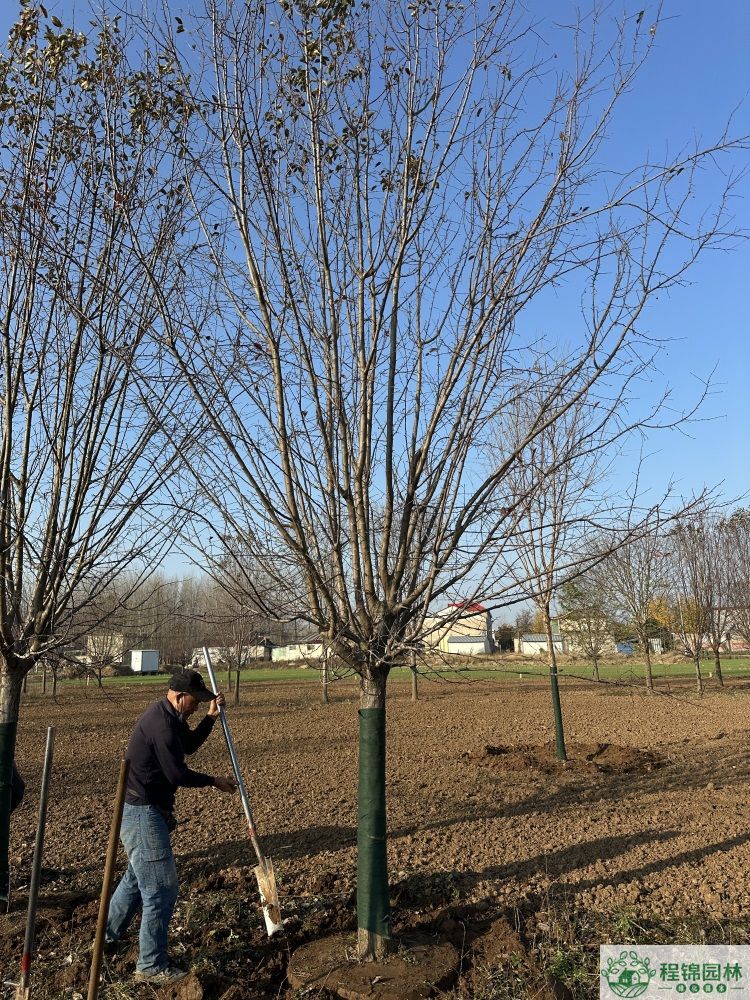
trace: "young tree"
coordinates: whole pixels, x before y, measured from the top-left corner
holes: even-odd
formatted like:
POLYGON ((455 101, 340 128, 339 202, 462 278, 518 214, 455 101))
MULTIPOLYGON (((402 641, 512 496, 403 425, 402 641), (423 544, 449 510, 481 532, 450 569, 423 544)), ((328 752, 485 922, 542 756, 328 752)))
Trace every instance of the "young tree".
POLYGON ((740 635, 746 642, 750 643, 750 510, 738 507, 727 520, 726 545, 724 556, 727 565, 728 587, 727 601, 730 609, 730 635, 740 635))
POLYGON ((714 650, 718 682, 723 685, 720 663, 720 646, 726 637, 729 616, 721 596, 724 589, 722 577, 721 553, 717 550, 723 530, 706 517, 699 517, 681 522, 669 534, 672 552, 671 600, 673 629, 686 653, 692 657, 695 665, 697 692, 703 694, 703 681, 701 671, 701 658, 703 650, 707 644, 714 650))
POLYGON ((594 678, 599 681, 599 661, 605 650, 612 645, 612 624, 610 620, 604 581, 596 571, 592 570, 562 585, 557 597, 565 634, 570 636, 576 649, 580 650, 587 659, 591 661, 594 678))
POLYGON ((556 592, 565 582, 567 573, 578 575, 588 547, 587 535, 601 513, 601 503, 597 491, 601 474, 601 453, 606 437, 607 416, 602 422, 587 396, 581 397, 554 422, 534 434, 535 427, 543 422, 546 385, 554 372, 541 369, 538 380, 502 414, 500 427, 501 459, 509 452, 515 457, 506 474, 505 488, 508 496, 520 503, 517 528, 505 546, 503 555, 508 573, 534 602, 546 637, 555 734, 556 757, 564 762, 567 758, 558 681, 557 656, 552 626, 552 603, 556 592))
MULTIPOLYGON (((210 327, 164 307, 175 365, 206 413, 202 458, 191 466, 225 531, 240 533, 259 554, 276 553, 270 565, 281 581, 289 563, 299 570, 304 618, 360 677, 360 745, 358 911, 360 958, 382 955, 389 935, 385 808, 385 709, 387 675, 418 643, 432 602, 497 601, 509 582, 496 580, 497 558, 528 497, 514 495, 507 477, 521 455, 596 389, 626 413, 631 379, 648 368, 653 348, 640 332, 649 299, 679 281, 700 252, 722 238, 722 210, 695 218, 690 205, 709 151, 693 150, 673 161, 604 174, 604 146, 618 103, 631 87, 656 33, 628 18, 608 32, 596 17, 571 29, 572 56, 560 73, 538 53, 539 24, 530 25, 521 4, 355 3, 351 0, 211 0, 199 16, 182 20, 170 42, 192 117, 188 129, 176 128, 176 154, 202 175, 188 177, 208 260, 196 288, 212 268, 215 309, 210 327), (551 372, 544 362, 548 345, 530 339, 521 320, 527 305, 565 283, 579 318, 564 324, 570 346, 563 364, 551 372), (488 471, 485 455, 500 414, 530 389, 538 411, 525 432, 488 471)), ((732 145, 722 137, 710 156, 732 145)))
POLYGON ((503 652, 512 652, 514 648, 514 626, 506 621, 501 623, 494 628, 494 637, 496 648, 503 652))
POLYGON ((3 412, 0 428, 0 897, 7 897, 10 779, 23 678, 35 663, 80 638, 82 627, 100 624, 85 614, 124 569, 146 565, 164 550, 169 533, 148 515, 157 505, 162 484, 175 473, 177 450, 189 447, 190 425, 172 427, 166 437, 153 412, 152 399, 141 393, 135 370, 152 379, 152 393, 169 397, 174 385, 150 336, 159 317, 150 284, 158 279, 167 298, 179 283, 181 262, 190 256, 181 246, 182 196, 161 142, 165 119, 173 117, 178 101, 165 63, 131 72, 125 58, 126 45, 117 21, 102 23, 93 39, 47 20, 42 8, 24 2, 0 59, 0 404, 3 412))
POLYGON ((240 704, 240 680, 242 668, 248 666, 258 644, 266 639, 261 626, 266 617, 261 614, 250 593, 259 580, 250 585, 250 566, 243 565, 242 579, 245 585, 239 586, 233 560, 222 567, 211 567, 210 617, 215 628, 219 644, 226 652, 228 663, 227 680, 228 688, 232 687, 231 675, 234 670, 234 705, 240 704))
POLYGON ((534 631, 534 622, 535 616, 529 608, 525 608, 518 612, 515 619, 515 641, 516 643, 515 652, 521 652, 521 644, 523 635, 534 631))
POLYGON ((631 628, 643 651, 645 659, 645 676, 647 692, 652 693, 654 689, 650 641, 654 633, 654 607, 668 593, 669 573, 669 540, 658 526, 653 531, 634 538, 626 544, 615 548, 602 565, 602 578, 607 581, 606 601, 614 618, 619 620, 623 626, 631 628))
POLYGON ((699 575, 703 583, 700 599, 706 626, 706 638, 714 658, 714 674, 720 685, 724 684, 721 665, 721 653, 731 631, 730 595, 731 591, 730 555, 731 533, 726 519, 723 515, 708 514, 694 520, 684 540, 685 551, 682 556, 703 567, 699 575))

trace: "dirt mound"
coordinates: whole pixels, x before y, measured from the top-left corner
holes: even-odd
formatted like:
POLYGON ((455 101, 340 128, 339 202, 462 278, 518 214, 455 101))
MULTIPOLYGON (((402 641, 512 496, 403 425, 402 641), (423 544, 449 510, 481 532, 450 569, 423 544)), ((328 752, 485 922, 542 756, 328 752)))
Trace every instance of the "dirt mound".
POLYGON ((559 772, 563 769, 570 771, 585 771, 614 774, 646 773, 664 765, 665 761, 653 751, 604 743, 586 744, 566 744, 568 760, 564 763, 556 757, 554 742, 539 746, 521 746, 487 745, 482 753, 473 757, 480 763, 498 766, 512 772, 535 771, 545 773, 559 772))
POLYGON ((354 936, 337 935, 313 941, 296 950, 291 957, 288 970, 289 981, 295 989, 305 991, 322 990, 329 991, 344 1000, 359 1000, 364 997, 373 1000, 418 1000, 433 995, 435 989, 446 988, 452 984, 458 974, 459 954, 451 944, 432 939, 424 935, 412 934, 396 942, 393 951, 384 961, 362 964, 356 960, 356 941, 354 936))

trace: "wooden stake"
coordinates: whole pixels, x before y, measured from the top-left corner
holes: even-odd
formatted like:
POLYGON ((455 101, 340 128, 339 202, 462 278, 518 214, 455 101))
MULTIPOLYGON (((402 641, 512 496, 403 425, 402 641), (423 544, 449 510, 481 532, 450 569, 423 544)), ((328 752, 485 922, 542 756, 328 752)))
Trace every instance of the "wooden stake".
POLYGON ((24 948, 21 965, 21 978, 16 991, 16 1000, 30 1000, 30 975, 32 956, 34 947, 36 912, 40 880, 46 821, 49 783, 54 749, 54 727, 48 727, 47 738, 40 794, 38 821, 35 842, 30 885, 24 948))
POLYGON ((96 1000, 99 989, 101 961, 115 865, 130 763, 124 758, 121 762, 118 784, 110 830, 96 932, 92 953, 92 962, 90 972, 88 990, 88 1000, 96 1000))

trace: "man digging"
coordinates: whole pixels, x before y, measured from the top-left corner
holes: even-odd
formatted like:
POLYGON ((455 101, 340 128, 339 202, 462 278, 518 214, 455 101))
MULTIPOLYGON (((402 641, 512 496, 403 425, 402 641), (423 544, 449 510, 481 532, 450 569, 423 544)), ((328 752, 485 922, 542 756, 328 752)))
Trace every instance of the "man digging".
POLYGON ((194 753, 209 736, 224 700, 220 693, 214 697, 197 671, 189 669, 173 674, 167 694, 144 712, 137 722, 130 738, 126 754, 130 768, 120 836, 128 857, 128 867, 111 900, 106 930, 105 947, 110 948, 123 936, 140 906, 142 912, 139 941, 140 948, 135 977, 136 981, 159 985, 173 983, 185 978, 188 972, 170 963, 167 950, 168 929, 178 895, 177 874, 170 836, 176 825, 173 810, 176 787, 214 787, 225 793, 235 792, 236 784, 231 776, 212 776, 187 768, 184 755, 194 753), (186 721, 202 703, 210 703, 206 715, 193 730, 186 721))

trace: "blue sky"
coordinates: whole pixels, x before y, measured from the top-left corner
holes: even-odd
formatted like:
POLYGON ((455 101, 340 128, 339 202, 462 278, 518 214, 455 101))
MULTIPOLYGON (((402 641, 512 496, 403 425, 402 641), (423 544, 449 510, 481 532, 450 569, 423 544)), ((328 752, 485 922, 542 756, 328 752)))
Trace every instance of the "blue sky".
MULTIPOLYGON (((652 465, 675 473, 687 491, 724 480, 724 496, 729 499, 750 489, 750 244, 745 242, 732 252, 707 254, 690 275, 688 287, 677 290, 650 314, 651 331, 675 339, 666 349, 660 365, 663 377, 684 397, 698 390, 699 382, 716 365, 714 393, 702 410, 704 421, 691 426, 686 433, 670 432, 652 442, 658 450, 652 465)), ((665 21, 658 32, 656 50, 620 120, 621 132, 613 137, 626 153, 634 142, 657 153, 676 148, 694 136, 707 141, 714 137, 729 114, 736 109, 735 133, 750 134, 750 66, 747 55, 750 38, 750 5, 741 0, 709 5, 697 0, 665 4, 665 21)), ((733 206, 738 226, 750 231, 750 185, 746 179, 733 206)), ((750 163, 750 151, 733 159, 736 170, 750 163)))
MULTIPOLYGON (((727 500, 750 491, 750 242, 741 242, 731 253, 708 253, 690 273, 687 285, 657 303, 646 318, 651 334, 670 339, 661 356, 659 370, 654 373, 654 386, 667 382, 673 387, 676 401, 693 399, 700 391, 700 382, 715 368, 713 393, 701 411, 701 419, 685 430, 661 433, 648 442, 647 476, 657 485, 674 474, 684 494, 721 481, 727 500)), ((606 158, 628 166, 649 156, 658 161, 696 137, 707 142, 716 137, 729 114, 735 111, 735 134, 750 133, 750 5, 744 0, 727 0, 709 6, 702 0, 666 0, 654 52, 617 119, 606 158)), ((528 6, 542 23, 548 19, 561 23, 572 20, 576 6, 566 0, 528 0, 528 6)), ((737 225, 750 231, 750 181, 744 180, 733 206, 737 225)), ((44 5, 69 23, 73 11, 83 27, 87 21, 84 3, 50 2, 44 5)), ((6 1, 0 10, 0 31, 4 36, 12 21, 14 6, 6 1)), ((643 0, 610 8, 613 15, 623 10, 635 17, 643 0)), ((750 162, 750 151, 733 158, 735 170, 750 162)), ((171 4, 174 14, 186 11, 190 4, 171 4)))

